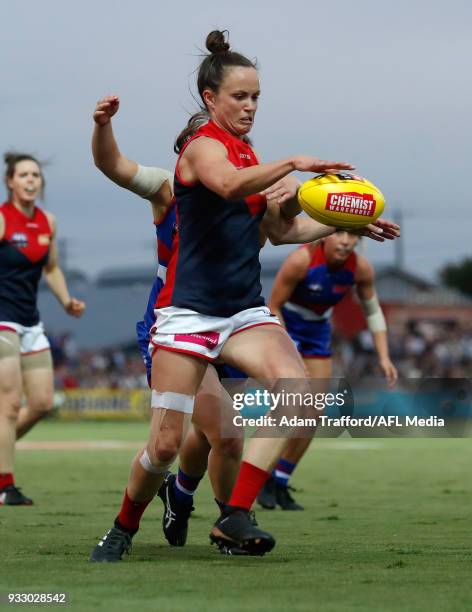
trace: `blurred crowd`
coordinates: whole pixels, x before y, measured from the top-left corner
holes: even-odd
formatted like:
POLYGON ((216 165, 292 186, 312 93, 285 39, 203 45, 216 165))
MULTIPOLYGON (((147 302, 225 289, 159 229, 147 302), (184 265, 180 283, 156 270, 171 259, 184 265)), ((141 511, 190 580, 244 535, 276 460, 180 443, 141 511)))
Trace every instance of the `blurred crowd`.
POLYGON ((79 350, 73 337, 67 333, 59 336, 49 337, 54 361, 55 381, 55 387, 59 390, 79 388, 114 389, 144 389, 148 388, 145 368, 137 346, 121 347, 115 347, 97 350, 79 350))
MULTIPOLYGON (((472 378, 472 325, 466 330, 456 322, 424 321, 410 321, 399 334, 390 334, 389 339, 390 356, 398 371, 400 378, 472 378)), ((335 375, 342 376, 347 372, 352 379, 379 375, 380 371, 371 334, 365 329, 352 343, 335 336, 333 344, 335 368, 335 375)))
MULTIPOLYGON (((400 378, 472 378, 472 326, 468 329, 461 328, 456 322, 440 322, 412 321, 406 325, 401 333, 390 336, 389 343, 392 360, 398 369, 400 378)), ((138 349, 133 345, 126 347, 115 347, 99 350, 79 351, 73 337, 68 334, 50 337, 55 367, 56 389, 91 388, 124 389, 138 389, 147 388, 146 374, 138 349)), ((352 341, 347 341, 333 334, 334 376, 342 376, 348 374, 351 380, 380 375, 371 334, 366 329, 352 341)))

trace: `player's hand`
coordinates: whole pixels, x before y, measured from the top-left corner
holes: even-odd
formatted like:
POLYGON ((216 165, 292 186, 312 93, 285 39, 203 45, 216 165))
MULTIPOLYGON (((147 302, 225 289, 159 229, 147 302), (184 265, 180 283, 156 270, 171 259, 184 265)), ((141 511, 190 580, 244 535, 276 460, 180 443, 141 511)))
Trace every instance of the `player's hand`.
POLYGON ((292 159, 294 165, 294 169, 300 171, 305 172, 328 173, 337 173, 344 170, 355 170, 354 166, 345 162, 339 162, 323 160, 316 157, 302 156, 297 156, 292 159))
POLYGON ((76 299, 77 298, 71 298, 69 302, 64 306, 64 310, 71 316, 78 318, 82 315, 85 310, 86 306, 84 302, 76 299))
POLYGON ((93 118, 96 123, 101 126, 105 125, 110 122, 111 118, 115 115, 119 108, 120 101, 118 96, 105 96, 97 102, 95 110, 93 114, 93 118))
POLYGON ((387 358, 380 360, 380 366, 387 381, 388 388, 392 388, 396 383, 398 378, 398 374, 397 370, 391 361, 387 358))
POLYGON ((302 183, 298 178, 293 175, 289 175, 284 177, 268 188, 262 191, 261 194, 271 201, 276 201, 279 205, 296 197, 299 187, 302 183))
POLYGON ((386 240, 393 240, 400 237, 400 226, 392 221, 385 219, 378 219, 373 223, 369 224, 357 230, 349 230, 353 233, 364 236, 377 241, 383 242, 386 240))

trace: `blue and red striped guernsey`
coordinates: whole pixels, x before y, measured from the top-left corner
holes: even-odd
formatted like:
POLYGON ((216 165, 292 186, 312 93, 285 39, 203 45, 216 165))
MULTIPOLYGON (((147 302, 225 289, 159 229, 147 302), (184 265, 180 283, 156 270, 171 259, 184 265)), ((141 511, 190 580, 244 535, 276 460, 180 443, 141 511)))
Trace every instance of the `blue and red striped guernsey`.
POLYGON ((177 229, 176 230, 176 223, 175 202, 174 200, 159 220, 154 222, 157 241, 158 270, 150 292, 146 309, 142 320, 136 322, 136 330, 138 342, 143 360, 147 371, 149 386, 151 382, 152 357, 149 355, 150 331, 155 323, 156 318, 154 309, 159 294, 165 282, 167 273, 167 268, 172 252, 173 244, 177 229))
MULTIPOLYGON (((166 283, 158 297, 156 307, 176 306, 190 309, 209 316, 229 317, 243 310, 265 304, 261 294, 259 253, 260 249, 259 226, 266 209, 266 199, 258 194, 235 201, 226 199, 211 191, 199 182, 192 184, 184 183, 176 169, 174 190, 176 199, 178 231, 167 273, 166 283)), ((206 125, 202 126, 188 142, 203 136, 217 140, 226 147, 228 159, 238 170, 256 165, 258 161, 252 149, 247 143, 225 131, 210 120, 206 125)))
MULTIPOLYGON (((318 244, 313 251, 308 269, 304 278, 296 287, 288 302, 286 302, 283 308, 300 315, 302 319, 307 318, 312 321, 315 314, 317 320, 325 320, 329 318, 333 308, 355 284, 355 276, 357 264, 357 256, 355 252, 351 253, 341 268, 329 269, 327 262, 323 244, 318 244)), ((310 248, 309 244, 299 248, 310 248)))
POLYGON ((46 214, 40 209, 35 206, 32 217, 27 216, 10 202, 6 202, 0 208, 4 221, 4 234, 0 242, 0 321, 14 322, 26 326, 36 325, 39 321, 39 313, 37 307, 37 297, 38 285, 43 268, 47 261, 52 237, 52 231, 46 214))
POLYGON ((159 221, 154 223, 156 232, 158 267, 157 274, 151 289, 146 310, 143 319, 147 335, 155 322, 155 318, 154 309, 159 293, 166 282, 167 270, 171 256, 173 243, 176 233, 176 217, 175 202, 173 202, 165 212, 159 221))

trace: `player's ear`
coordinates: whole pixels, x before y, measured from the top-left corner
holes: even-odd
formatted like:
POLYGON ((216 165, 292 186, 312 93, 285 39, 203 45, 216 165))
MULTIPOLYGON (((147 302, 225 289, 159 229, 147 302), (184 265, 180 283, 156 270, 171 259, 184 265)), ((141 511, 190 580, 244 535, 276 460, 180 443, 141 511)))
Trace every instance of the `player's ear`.
POLYGON ((208 110, 214 110, 215 106, 215 100, 216 96, 214 91, 210 89, 205 89, 202 94, 202 97, 205 104, 208 110))

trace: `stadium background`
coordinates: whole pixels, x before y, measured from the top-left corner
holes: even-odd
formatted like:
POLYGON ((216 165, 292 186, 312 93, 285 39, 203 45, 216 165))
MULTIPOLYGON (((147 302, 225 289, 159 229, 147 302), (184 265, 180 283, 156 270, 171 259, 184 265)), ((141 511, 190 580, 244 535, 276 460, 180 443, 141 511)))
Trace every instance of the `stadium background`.
MULTIPOLYGON (((70 322, 45 286, 40 292, 40 309, 50 337, 55 363, 57 407, 64 407, 58 414, 72 418, 74 410, 103 418, 146 418, 147 381, 135 340, 134 324, 142 315, 155 270, 145 265, 141 268, 113 269, 102 272, 94 281, 78 271, 69 271, 71 290, 87 302, 88 310, 82 320, 70 322)), ((394 261, 392 265, 378 268, 376 284, 389 328, 389 341, 393 359, 403 379, 440 378, 472 378, 472 300, 460 292, 419 277, 405 270, 394 261)), ((348 376, 353 381, 380 375, 370 335, 356 298, 350 295, 335 308, 335 376, 348 376)), ((268 296, 278 265, 277 261, 263 264, 263 293, 268 296)))
MULTIPOLYGON (((3 555, 0 591, 68 591, 72 609, 219 610, 465 610, 472 608, 470 535, 470 440, 319 440, 298 469, 295 481, 306 510, 294 519, 289 513, 264 513, 260 521, 279 538, 276 550, 264 559, 224 559, 207 545, 207 534, 216 512, 206 479, 199 492, 188 546, 180 551, 167 548, 160 534, 161 506, 150 509, 130 560, 117 567, 90 567, 85 560, 119 504, 131 457, 146 437, 146 383, 134 341, 134 323, 141 317, 154 274, 153 230, 147 205, 112 185, 93 168, 90 155, 91 115, 96 98, 115 91, 123 100, 115 131, 124 152, 144 163, 173 167, 170 143, 194 105, 188 90, 206 32, 213 27, 229 27, 235 47, 259 57, 264 91, 254 139, 264 160, 304 151, 355 162, 359 170, 381 186, 387 197, 387 212, 403 222, 401 247, 366 244, 366 254, 376 267, 379 293, 389 324, 392 356, 403 378, 471 378, 472 338, 472 300, 438 283, 438 268, 470 254, 470 204, 464 178, 469 174, 470 142, 465 129, 469 122, 471 90, 469 71, 471 6, 460 0, 443 5, 422 1, 338 3, 333 7, 305 0, 293 6, 248 1, 165 4, 145 1, 131 5, 85 0, 78 5, 51 0, 28 1, 3 7, 0 63, 5 79, 0 99, 2 148, 32 151, 48 161, 45 206, 58 216, 61 258, 72 292, 88 303, 83 320, 70 322, 46 290, 40 290, 40 308, 53 346, 59 416, 69 393, 69 418, 88 414, 96 419, 63 422, 56 417, 40 424, 18 447, 18 477, 35 499, 36 507, 19 512, 6 507, 0 516, 3 555)), ((375 372, 375 355, 358 310, 345 315, 346 302, 336 315, 336 371, 362 378, 375 372)), ((281 260, 290 247, 263 251, 263 283, 266 296, 281 260)))

